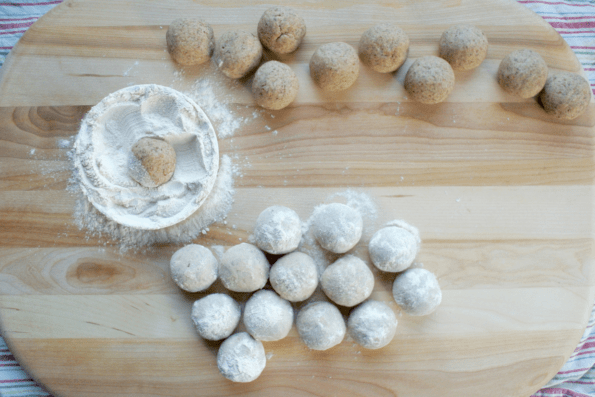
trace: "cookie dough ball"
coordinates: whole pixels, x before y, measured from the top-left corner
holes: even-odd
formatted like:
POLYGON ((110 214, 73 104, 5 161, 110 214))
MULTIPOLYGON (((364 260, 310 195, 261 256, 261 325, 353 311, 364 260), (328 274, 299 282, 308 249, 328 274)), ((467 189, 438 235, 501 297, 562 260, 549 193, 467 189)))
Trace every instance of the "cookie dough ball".
POLYGON ((257 29, 259 38, 263 46, 277 54, 287 54, 296 50, 301 43, 306 33, 306 26, 303 18, 296 13, 293 9, 281 6, 276 6, 266 10, 259 21, 257 29))
POLYGON ((297 213, 289 208, 282 206, 271 206, 261 212, 257 219, 253 235, 255 244, 262 250, 271 254, 284 254, 293 251, 298 247, 302 235, 300 218, 297 213))
POLYGON ((252 244, 242 243, 228 249, 221 258, 219 273, 220 278, 224 286, 231 291, 240 292, 252 292, 261 289, 266 283, 268 278, 270 266, 267 259, 262 251, 252 244))
POLYGON ((190 244, 176 251, 173 255, 170 261, 170 271, 172 278, 177 285, 182 289, 189 292, 195 292, 202 291, 210 287, 216 281, 218 272, 218 261, 209 249, 200 245, 194 244, 190 244))
POLYGON ((397 325, 397 319, 393 311, 389 306, 382 302, 373 300, 368 300, 352 310, 349 316, 347 324, 347 331, 356 342, 363 347, 369 349, 378 349, 383 347, 390 343, 395 336, 397 325))
POLYGON ((391 23, 382 23, 374 26, 363 33, 360 39, 358 51, 361 61, 367 66, 380 73, 388 73, 397 70, 405 61, 408 55, 409 43, 409 38, 403 30, 391 23))
POLYGON ((591 97, 591 91, 589 83, 581 76, 573 73, 565 72, 559 72, 549 76, 543 89, 540 94, 540 99, 546 112, 560 119, 571 120, 581 115, 588 107, 591 97))
POLYGON ((397 304, 408 314, 414 316, 422 316, 432 313, 440 303, 442 298, 442 294, 436 277, 430 272, 424 269, 418 268, 410 268, 397 276, 394 282, 392 293, 397 304))
POLYGON ((313 302, 302 308, 297 317, 296 326, 299 334, 304 343, 311 349, 316 350, 327 350, 339 344, 344 338, 346 331, 346 327, 345 322, 339 310, 333 304, 326 302, 313 302))
POLYGON ((176 152, 170 144, 160 139, 152 138, 141 138, 131 147, 131 154, 129 157, 128 170, 129 176, 142 185, 151 188, 157 187, 165 183, 170 180, 174 173, 176 164, 176 152))
POLYGON ((229 78, 236 79, 243 77, 253 70, 259 63, 261 59, 263 50, 260 42, 254 35, 243 30, 226 31, 217 42, 214 59, 219 69, 229 78))
POLYGON ((298 302, 308 299, 314 292, 318 284, 318 276, 316 264, 310 256, 304 253, 298 252, 294 252, 279 258, 271 268, 269 277, 272 287, 282 298, 292 302, 298 302))
POLYGON ((234 382, 240 382, 244 383, 253 381, 259 377, 266 365, 266 357, 264 347, 260 341, 254 339, 244 331, 231 336, 222 343, 217 354, 217 363, 220 373, 226 378, 234 382))
POLYGON ((443 59, 435 56, 425 56, 416 60, 411 66, 407 72, 405 77, 404 86, 406 90, 413 99, 424 104, 436 104, 444 101, 452 91, 454 87, 455 79, 454 73, 449 63, 443 59))
POLYGON ((241 316, 241 312, 240 305, 232 298, 225 294, 217 293, 208 295, 194 302, 192 308, 191 317, 200 336, 205 339, 215 341, 226 338, 231 335, 239 323, 241 316))
POLYGON ((252 85, 252 93, 255 100, 258 105, 266 109, 275 110, 283 109, 293 102, 298 93, 299 87, 299 83, 297 77, 293 71, 288 65, 275 61, 269 61, 259 67, 254 77, 252 85))
POLYGON ((511 94, 524 98, 529 98, 535 96, 541 91, 545 84, 548 76, 548 70, 547 65, 540 55, 534 51, 527 49, 523 49, 514 51, 506 56, 501 62, 498 71, 497 77, 499 85, 506 91, 511 94))
POLYGON ((340 305, 350 307, 354 306, 362 302, 370 296, 374 287, 374 275, 365 263, 360 259, 352 255, 348 255, 339 259, 327 267, 323 273, 320 281, 322 289, 327 296, 334 302, 340 305))
POLYGON ((488 41, 486 35, 478 28, 472 25, 455 25, 443 32, 439 42, 439 55, 449 63, 453 70, 461 71, 465 71, 473 69, 479 66, 486 57, 488 48, 488 41))
POLYGON ((190 18, 182 18, 174 20, 170 25, 166 34, 167 49, 174 61, 182 65, 196 65, 204 63, 210 59, 214 51, 215 45, 213 30, 210 25, 196 19, 190 18))
POLYGON ((373 264, 379 269, 386 272, 400 272, 408 268, 413 262, 419 250, 420 241, 418 230, 414 227, 402 221, 393 221, 383 228, 377 231, 372 237, 369 243, 369 254, 373 264))
POLYGON ((293 322, 293 308, 289 302, 279 297, 275 292, 268 290, 261 290, 252 295, 245 305, 243 321, 247 331, 253 337, 258 340, 265 341, 277 341, 285 338, 291 329, 293 322))
POLYGON ((348 44, 343 42, 335 42, 321 45, 314 53, 309 64, 310 74, 315 83, 321 88, 326 91, 339 91, 344 90, 353 85, 357 78, 359 73, 359 60, 356 52, 354 48, 348 44))
POLYGON ((355 246, 359 241, 361 237, 363 228, 363 221, 359 212, 345 204, 337 203, 330 204, 321 206, 315 209, 312 222, 311 229, 316 240, 324 249, 336 253, 345 253, 355 246))

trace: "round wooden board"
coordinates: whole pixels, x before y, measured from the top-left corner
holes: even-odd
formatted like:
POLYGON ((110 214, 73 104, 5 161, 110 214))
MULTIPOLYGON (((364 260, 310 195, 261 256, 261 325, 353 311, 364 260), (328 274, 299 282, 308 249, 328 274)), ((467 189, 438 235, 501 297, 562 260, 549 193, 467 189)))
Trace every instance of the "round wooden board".
MULTIPOLYGON (((513 1, 380 1, 368 4, 347 0, 287 2, 305 18, 309 32, 297 53, 282 57, 297 73, 301 87, 296 103, 283 111, 263 112, 220 143, 221 153, 231 155, 237 168, 235 202, 226 223, 214 224, 198 244, 230 246, 247 240, 259 212, 273 204, 293 207, 304 220, 331 195, 349 189, 370 196, 377 207, 377 219, 367 218, 367 232, 356 251, 364 259, 370 234, 387 220, 404 219, 419 228, 423 242, 418 261, 438 276, 444 295, 441 307, 428 317, 400 316, 396 338, 387 348, 367 352, 348 339, 328 352, 309 351, 299 340, 295 328, 284 341, 264 344, 270 359, 260 379, 248 384, 233 384, 218 374, 215 357, 218 345, 199 339, 188 316, 192 302, 205 294, 183 294, 168 277, 169 258, 177 247, 165 245, 148 251, 119 253, 119 249, 76 228, 73 217, 74 197, 66 191, 70 170, 64 140, 74 136, 85 112, 110 92, 132 84, 156 83, 188 91, 197 79, 219 79, 210 67, 178 69, 165 52, 165 30, 174 18, 195 15, 212 24, 217 38, 227 28, 242 28, 255 33, 257 21, 270 3, 235 1, 72 1, 65 1, 29 29, 1 68, 0 95, 0 328, 14 354, 32 376, 57 396, 337 395, 364 396, 528 396, 552 378, 572 352, 585 327, 594 298, 593 252, 594 108, 570 123, 548 118, 536 102, 508 96, 494 80, 499 61, 512 50, 527 47, 539 52, 551 68, 581 73, 580 64, 564 40, 544 21, 513 1), (343 93, 331 95, 320 92, 308 77, 308 60, 318 45, 339 40, 356 46, 362 31, 380 21, 394 21, 411 36, 410 60, 397 74, 380 75, 362 66, 357 84, 343 93), (456 89, 445 103, 429 107, 408 101, 401 83, 412 58, 436 53, 441 31, 456 23, 473 23, 483 29, 491 43, 487 60, 475 71, 456 74, 456 89)), ((219 85, 238 117, 248 117, 255 112, 247 79, 235 85, 219 85)), ((389 302, 392 276, 377 274, 374 298, 389 302)), ((209 292, 224 289, 217 283, 209 292)))

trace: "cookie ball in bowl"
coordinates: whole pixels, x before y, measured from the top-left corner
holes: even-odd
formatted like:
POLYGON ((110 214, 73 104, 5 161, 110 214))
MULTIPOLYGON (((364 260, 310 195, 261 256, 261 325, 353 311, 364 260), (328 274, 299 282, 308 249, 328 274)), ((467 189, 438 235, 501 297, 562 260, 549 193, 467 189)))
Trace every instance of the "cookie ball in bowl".
POLYGON ((163 140, 155 138, 141 138, 132 146, 128 164, 128 172, 131 178, 146 187, 155 188, 169 181, 174 173, 176 165, 176 152, 170 144, 163 140))

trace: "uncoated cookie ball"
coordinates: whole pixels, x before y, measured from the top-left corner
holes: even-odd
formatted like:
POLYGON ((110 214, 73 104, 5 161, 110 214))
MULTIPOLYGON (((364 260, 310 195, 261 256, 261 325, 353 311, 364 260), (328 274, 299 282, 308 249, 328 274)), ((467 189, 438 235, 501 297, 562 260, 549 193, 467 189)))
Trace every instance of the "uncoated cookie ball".
POLYGON ((540 94, 540 99, 545 110, 549 114, 561 119, 571 120, 581 115, 588 108, 591 97, 591 91, 589 83, 581 76, 570 72, 558 72, 548 77, 544 87, 540 94))
POLYGON ((172 146, 164 140, 152 138, 141 138, 132 146, 128 164, 128 175, 143 186, 152 188, 160 186, 170 180, 174 173, 176 165, 176 153, 172 146))
POLYGON ((440 39, 439 46, 439 55, 450 64, 453 70, 464 71, 473 69, 480 65, 486 57, 488 48, 488 41, 486 35, 478 28, 472 25, 455 25, 444 31, 440 39))
POLYGON ((406 60, 410 43, 409 38, 403 30, 391 23, 382 23, 374 26, 363 33, 360 39, 358 50, 361 61, 367 66, 380 73, 388 73, 397 70, 406 60))
POLYGON ((299 87, 298 79, 292 69, 287 65, 277 61, 269 61, 260 66, 255 74, 252 85, 252 92, 255 100, 258 105, 264 108, 272 110, 278 110, 284 108, 294 101, 298 93, 299 87))
POLYGON ((203 63, 209 60, 213 53, 215 46, 213 30, 210 25, 196 19, 190 18, 181 18, 173 21, 168 28, 166 35, 167 49, 173 59, 178 63, 184 65, 195 65, 203 63))
POLYGON ((413 99, 424 104, 436 104, 444 101, 452 91, 454 87, 455 79, 454 73, 449 63, 443 59, 435 56, 425 56, 416 60, 409 69, 405 77, 404 86, 406 90, 413 99))
POLYGON ((301 43, 306 33, 306 26, 303 18, 296 13, 293 9, 281 6, 275 6, 265 11, 258 24, 258 36, 263 46, 277 54, 287 54, 296 50, 301 43))
POLYGON ((349 88, 357 79, 359 72, 359 60, 356 52, 354 48, 348 44, 343 42, 335 42, 321 45, 314 53, 310 61, 309 65, 311 77, 320 88, 327 91, 340 91, 349 88))
POLYGON ((261 59, 263 50, 260 42, 254 35, 243 30, 226 31, 217 42, 214 59, 219 69, 227 76, 233 79, 237 79, 245 76, 257 66, 261 59))
POLYGON ((542 89, 547 81, 548 71, 547 65, 540 55, 534 51, 527 49, 523 49, 514 51, 506 56, 501 62, 498 71, 498 83, 504 90, 511 94, 524 98, 529 98, 538 94, 542 89))

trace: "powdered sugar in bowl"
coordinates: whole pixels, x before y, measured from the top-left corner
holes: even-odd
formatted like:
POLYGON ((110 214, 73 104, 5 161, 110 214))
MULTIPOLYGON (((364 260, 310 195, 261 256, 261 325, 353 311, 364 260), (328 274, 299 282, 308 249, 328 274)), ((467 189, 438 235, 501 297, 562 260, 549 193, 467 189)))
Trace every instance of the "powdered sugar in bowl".
POLYGON ((91 109, 84 118, 74 146, 74 165, 83 192, 94 207, 110 219, 129 227, 146 230, 156 230, 177 224, 193 214, 207 198, 215 182, 219 166, 219 153, 216 135, 213 127, 206 115, 194 101, 178 91, 162 86, 152 84, 127 87, 112 93, 91 109), (175 172, 169 181, 155 188, 148 188, 135 181, 128 173, 131 149, 140 138, 156 138, 167 142, 174 148, 176 156, 175 172))

